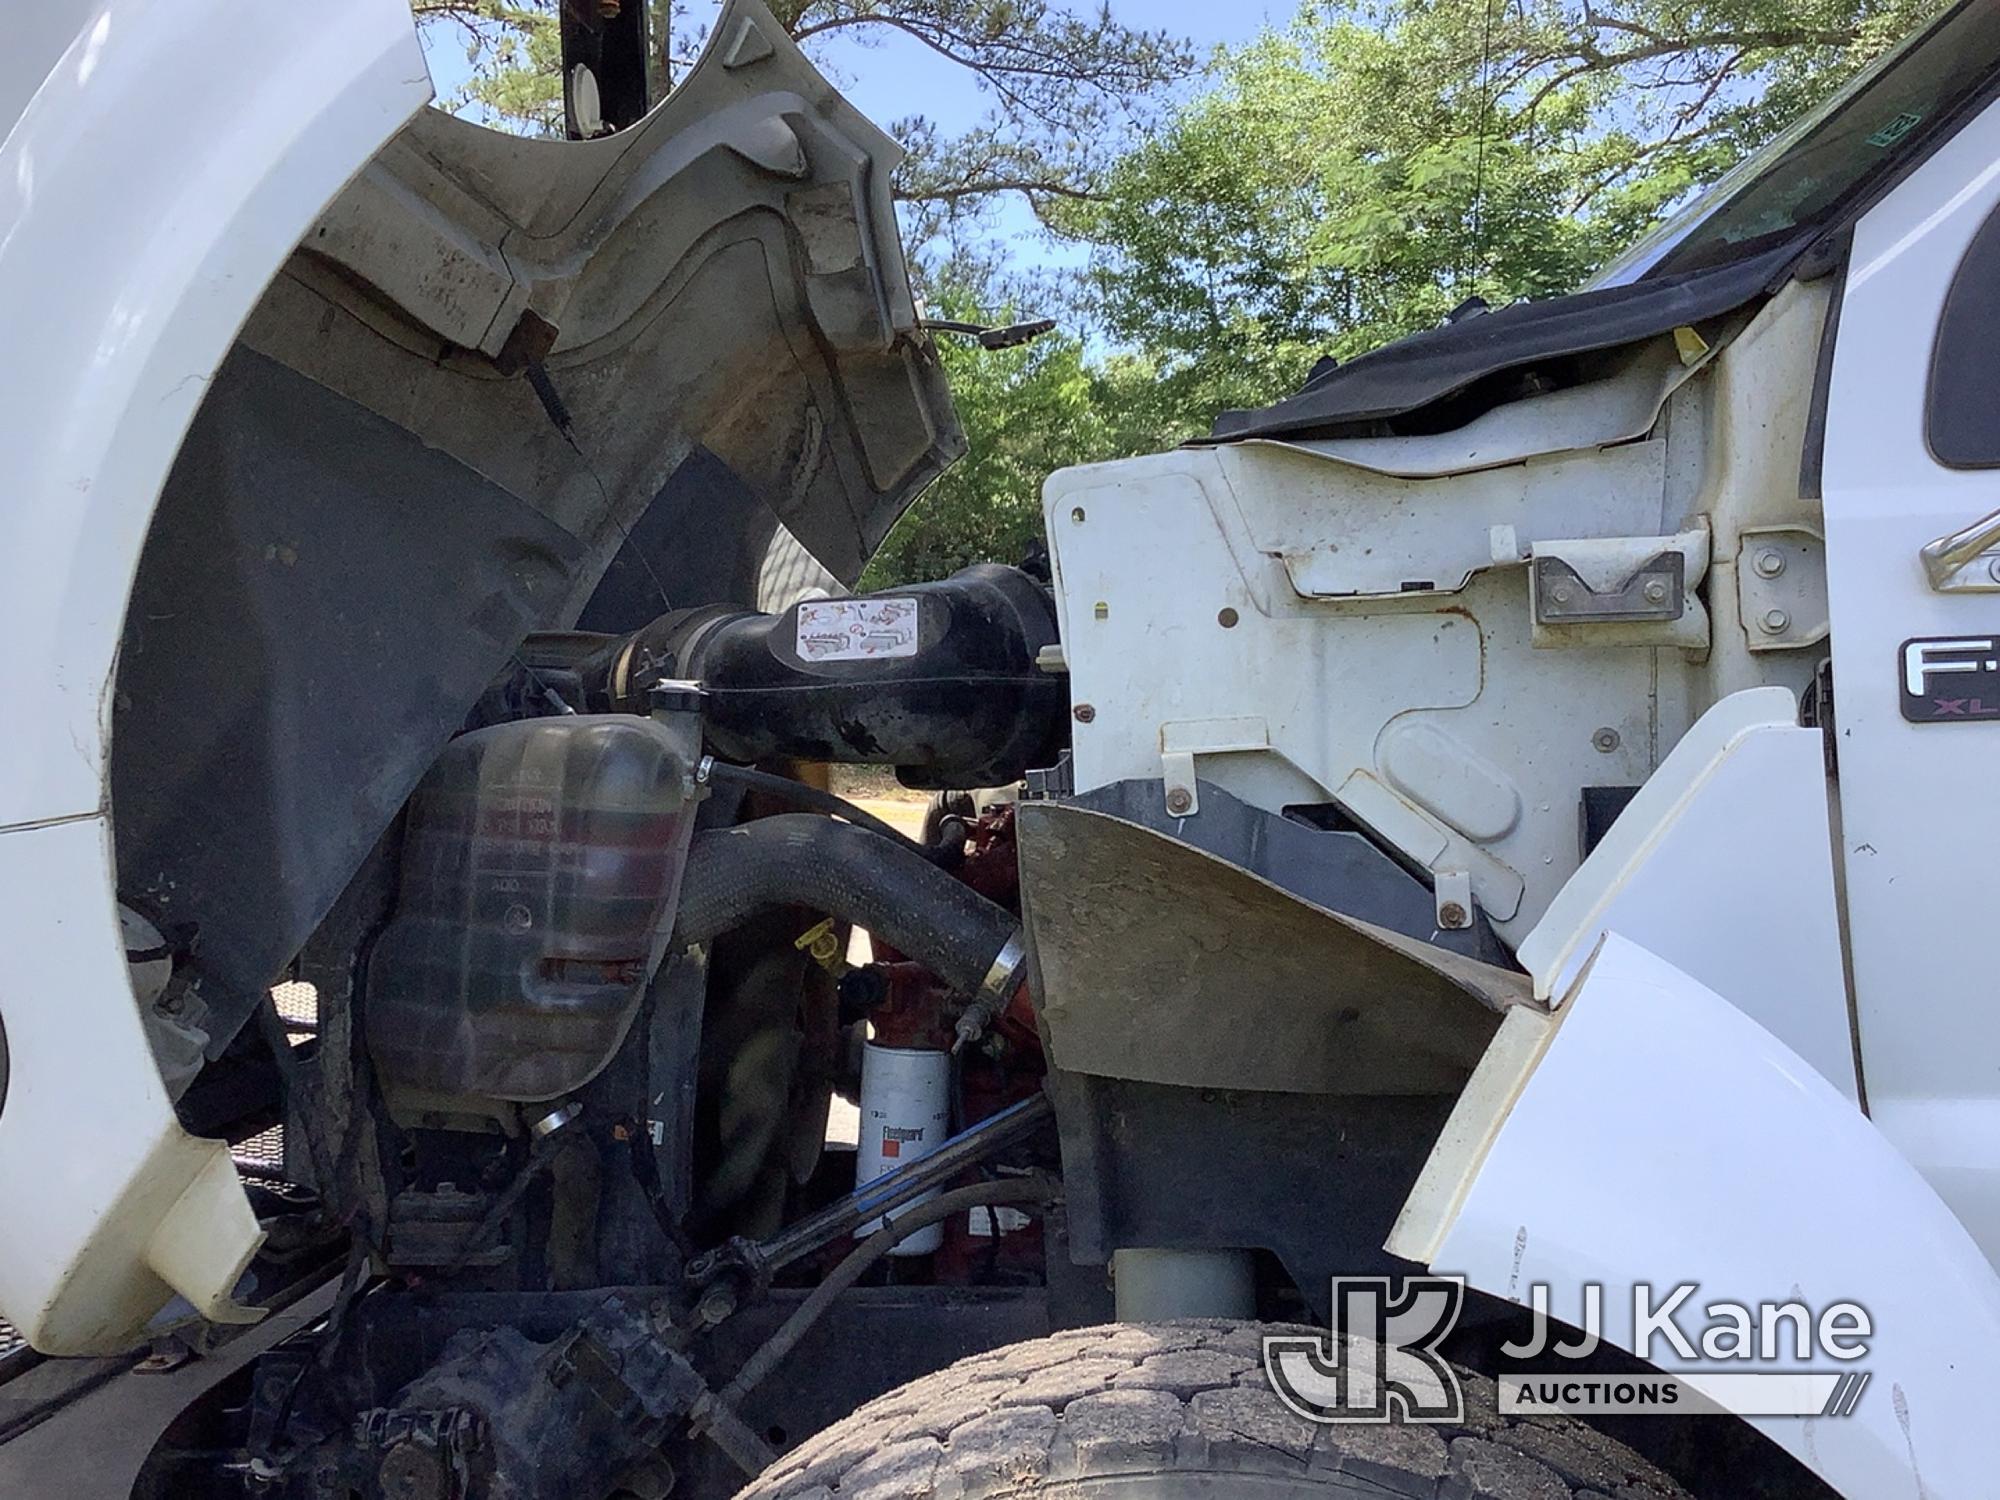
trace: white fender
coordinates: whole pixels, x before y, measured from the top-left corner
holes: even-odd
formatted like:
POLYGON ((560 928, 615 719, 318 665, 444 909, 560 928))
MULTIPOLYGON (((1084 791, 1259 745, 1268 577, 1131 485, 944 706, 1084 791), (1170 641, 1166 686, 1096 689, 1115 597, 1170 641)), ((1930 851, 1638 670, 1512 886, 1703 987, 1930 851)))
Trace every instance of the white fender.
MULTIPOLYGON (((1702 1303, 1802 1301, 1817 1312, 1836 1302, 1859 1302, 1873 1319, 1866 1356, 1848 1365, 1819 1358, 1804 1368, 1866 1372, 1871 1378, 1851 1416, 1819 1419, 1746 1417, 1845 1496, 1980 1500, 1994 1493, 1986 1430, 2000 1376, 2000 1278, 1931 1187, 1843 1094, 1735 1005, 1638 944, 1614 933, 1603 937, 1564 1005, 1551 1015, 1513 1010, 1461 1099, 1389 1241, 1389 1249, 1492 1294, 1526 1303, 1535 1283, 1549 1286, 1551 1312, 1575 1323, 1587 1284, 1605 1287, 1603 1337, 1620 1348, 1635 1348, 1630 1288, 1700 1282, 1702 1303)), ((1719 1368, 1664 1358, 1653 1348, 1654 1363, 1668 1370, 1719 1368)))
POLYGON ((1517 952, 1541 999, 1558 1005, 1604 933, 1615 929, 1733 1000, 1850 1098, 1859 1097, 1838 913, 1822 734, 1798 725, 1797 701, 1786 687, 1767 686, 1729 694, 1703 714, 1667 755, 1555 898, 1517 952))
POLYGON ((230 1294, 260 1235, 223 1144, 189 1138, 176 1122, 141 1029, 122 952, 106 789, 111 681, 128 596, 159 490, 205 386, 266 283, 327 202, 432 93, 405 0, 293 0, 279 5, 207 0, 56 0, 36 6, 26 45, 0 67, 0 311, 12 362, 0 419, 9 486, 0 510, 0 696, 8 704, 0 748, 0 1009, 9 1065, 0 1131, 0 1312, 51 1353, 112 1352, 175 1290, 210 1317, 242 1317, 230 1294))

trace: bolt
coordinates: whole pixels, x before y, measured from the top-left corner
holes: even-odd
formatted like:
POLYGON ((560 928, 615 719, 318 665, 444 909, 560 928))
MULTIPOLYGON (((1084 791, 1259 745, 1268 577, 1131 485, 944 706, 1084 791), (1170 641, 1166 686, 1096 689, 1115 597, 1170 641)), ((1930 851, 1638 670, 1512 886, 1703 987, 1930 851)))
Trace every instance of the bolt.
POLYGON ((1758 552, 1754 560, 1753 566, 1758 575, 1765 578, 1775 578, 1785 571, 1786 561, 1783 555, 1776 550, 1767 548, 1758 552))
POLYGON ((1469 916, 1464 907, 1458 902, 1453 901, 1445 903, 1439 907, 1437 914, 1441 926, 1447 929, 1458 929, 1469 925, 1469 916))
POLYGON ((734 1291, 725 1285, 719 1285, 706 1290, 697 1304, 694 1315, 696 1323, 703 1328, 715 1327, 728 1319, 737 1310, 738 1300, 734 1291))
POLYGON ((1621 737, 1615 729, 1607 726, 1598 728, 1592 735, 1592 744, 1601 753, 1610 753, 1617 750, 1621 743, 1621 737))
POLYGON ((1786 611, 1774 608, 1766 612, 1760 619, 1760 626, 1766 633, 1774 635, 1782 634, 1789 627, 1790 619, 1786 611))
POLYGON ((1552 597, 1554 602, 1560 605, 1570 603, 1572 596, 1572 591, 1566 586, 1558 586, 1553 590, 1552 597))
POLYGON ((1988 575, 1995 583, 2000 583, 2000 555, 1996 555, 1988 561, 1988 575))
POLYGON ((1175 815, 1183 815, 1189 812, 1193 804, 1193 796, 1187 788, 1175 787, 1168 791, 1166 797, 1166 805, 1169 812, 1175 815))
POLYGON ((1073 710, 1073 716, 1077 722, 1085 724, 1091 723, 1097 714, 1094 706, 1088 703, 1076 704, 1073 710))
POLYGON ((1071 510, 1070 517, 1073 524, 1083 524, 1086 519, 1086 510, 1078 505, 1071 510))
POLYGON ((1643 593, 1645 598, 1648 602, 1656 605, 1663 604, 1667 597, 1667 587, 1661 580, 1655 579, 1647 582, 1644 586, 1643 593))
POLYGON ((449 1478, 443 1456, 434 1449, 426 1449, 412 1440, 398 1443, 389 1449, 378 1464, 377 1487, 388 1500, 429 1500, 446 1495, 449 1478))
POLYGON ((1218 623, 1225 629, 1234 628, 1239 622, 1239 614, 1234 608, 1226 607, 1218 612, 1218 623))

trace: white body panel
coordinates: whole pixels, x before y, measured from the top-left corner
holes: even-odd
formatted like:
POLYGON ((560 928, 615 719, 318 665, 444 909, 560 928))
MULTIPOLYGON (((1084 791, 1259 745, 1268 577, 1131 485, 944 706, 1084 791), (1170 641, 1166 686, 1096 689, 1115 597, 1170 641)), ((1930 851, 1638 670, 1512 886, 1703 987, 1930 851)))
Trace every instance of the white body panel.
POLYGON ((1534 979, 1536 997, 1559 1004, 1603 935, 1613 931, 1648 948, 1738 1005, 1852 1100, 1858 1096, 1833 867, 1822 734, 1796 725, 1796 704, 1786 688, 1769 687, 1734 693, 1704 715, 1668 755, 1519 947, 1518 958, 1534 979))
POLYGON ((12 1083, 0 1126, 0 1311, 45 1351, 116 1349, 174 1289, 212 1316, 233 1316, 230 1291, 259 1236, 223 1144, 193 1141, 177 1125, 144 1040, 122 956, 105 794, 110 680, 128 595, 159 488, 208 379, 271 274, 325 204, 431 92, 402 0, 275 4, 118 2, 35 7, 28 51, 53 66, 38 86, 0 72, 0 103, 12 105, 0 154, 0 320, 14 349, 34 352, 0 405, 0 443, 12 462, 10 502, 0 509, 0 628, 12 643, 0 688, 10 708, 0 756, 0 950, 9 954, 0 997, 12 1058, 12 1083), (70 39, 57 57, 51 13, 65 17, 70 39))
POLYGON ((1466 871, 1479 904, 1504 936, 1523 936, 1577 860, 1573 795, 1582 768, 1611 782, 1639 782, 1653 767, 1653 747, 1686 726, 1661 720, 1649 690, 1654 652, 1642 649, 1591 651, 1588 671, 1564 671, 1552 655, 1533 651, 1524 569, 1490 567, 1489 527, 1511 525, 1519 537, 1660 532, 1665 444, 1644 442, 1592 458, 1496 469, 1427 482, 1387 478, 1311 452, 1272 444, 1192 450, 1057 473, 1044 492, 1073 699, 1096 711, 1072 732, 1077 789, 1163 775, 1162 749, 1194 755, 1194 773, 1265 809, 1334 801, 1432 871, 1466 871), (1453 485, 1459 513, 1442 519, 1407 510, 1412 484, 1453 485), (1386 549, 1348 577, 1348 549, 1327 539, 1361 537, 1386 549), (1512 753, 1515 724, 1541 725, 1542 753, 1531 763, 1512 753), (1456 539, 1476 541, 1478 554, 1429 546, 1447 522, 1456 539), (1439 590, 1397 597, 1397 581, 1418 571, 1439 590), (1306 597, 1306 589, 1382 589, 1372 598, 1306 597), (1593 749, 1592 734, 1608 727, 1618 738, 1609 753, 1593 749), (1561 786, 1562 815, 1546 816, 1561 786))
MULTIPOLYGON (((1580 791, 1643 784, 1706 707, 1739 689, 1775 682, 1796 691, 1811 681, 1825 629, 1796 604, 1797 628, 1775 635, 1744 620, 1771 607, 1744 556, 1767 546, 1773 529, 1810 538, 1818 507, 1798 497, 1798 467, 1828 286, 1788 286, 1710 353, 1684 365, 1670 338, 1639 344, 1614 373, 1590 385, 1513 402, 1443 435, 1225 444, 1061 471, 1046 482, 1044 504, 1072 700, 1093 710, 1072 729, 1076 790, 1152 778, 1199 810, 1198 777, 1266 811, 1329 802, 1435 876, 1465 882, 1502 939, 1522 941, 1578 866, 1580 791), (1688 595, 1677 619, 1647 622, 1538 620, 1528 559, 1545 554, 1614 583, 1669 549, 1681 553, 1688 595)), ((1802 555, 1781 583, 1810 594, 1818 570, 1802 555)))
POLYGON ((1549 1021, 1520 1010, 1509 1028, 1545 1027, 1543 1037, 1492 1050, 1390 1244, 1495 1295, 1525 1302, 1534 1283, 1549 1285, 1551 1312, 1575 1323, 1586 1283, 1606 1286, 1604 1337, 1627 1350, 1634 1342, 1628 1287, 1700 1281, 1700 1301, 1861 1303, 1873 1317, 1867 1355, 1848 1365, 1821 1358, 1804 1368, 1868 1371, 1872 1379, 1852 1416, 1838 1419, 1756 1419, 1762 1430, 1846 1496, 1981 1500, 1993 1492, 1991 1457, 1983 1438, 2000 1369, 2000 1279, 1945 1205, 1880 1132, 1810 1066, 1724 999, 1637 944, 1608 935, 1566 1005, 1549 1021))
POLYGON ((1898 646, 1909 637, 1987 635, 2000 628, 2000 593, 1932 593, 1919 562, 1919 548, 2000 508, 2000 472, 1946 470, 1927 451, 1923 410, 1938 316, 1954 272, 1973 234, 2000 202, 2000 106, 1993 105, 1885 198, 1856 228, 1827 411, 1824 490, 1835 675, 1839 686, 1838 747, 1844 869, 1861 1052, 1873 1118, 1938 1188, 1990 1255, 2000 1255, 2000 1010, 1990 956, 1996 850, 2000 852, 2000 722, 1914 725, 1900 717, 1898 646))

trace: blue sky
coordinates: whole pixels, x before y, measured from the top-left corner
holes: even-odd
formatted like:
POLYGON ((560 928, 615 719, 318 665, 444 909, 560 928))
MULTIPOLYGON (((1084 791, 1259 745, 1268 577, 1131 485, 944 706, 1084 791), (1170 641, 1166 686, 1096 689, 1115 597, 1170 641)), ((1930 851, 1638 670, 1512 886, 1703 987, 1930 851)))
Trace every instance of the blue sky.
MULTIPOLYGON (((881 123, 910 114, 925 114, 950 131, 977 123, 991 104, 990 96, 968 86, 969 74, 933 54, 912 38, 877 34, 882 40, 865 44, 835 40, 815 56, 833 72, 842 91, 867 115, 881 123)), ((1190 38, 1200 49, 1249 41, 1268 23, 1281 27, 1297 9, 1292 0, 1112 0, 1112 15, 1123 24, 1150 30, 1165 29, 1190 38)), ((1090 0, 1072 0, 1071 9, 1086 10, 1090 0)))
MULTIPOLYGON (((873 33, 881 42, 866 45, 834 36, 815 55, 836 73, 843 91, 871 116, 883 120, 913 113, 928 114, 950 129, 978 120, 989 99, 967 85, 965 71, 939 58, 913 39, 873 33)), ((1297 9, 1293 0, 1111 0, 1113 16, 1129 26, 1170 30, 1204 48, 1248 40, 1267 24, 1282 25, 1297 9)), ((462 83, 467 71, 460 35, 453 26, 441 25, 425 35, 427 56, 441 97, 462 83)), ((705 27, 715 8, 713 0, 691 0, 688 20, 705 27)), ((1092 0, 1070 0, 1069 9, 1085 12, 1092 8, 1092 0)))
MULTIPOLYGON (((993 100, 966 71, 942 59, 914 39, 872 27, 866 43, 834 38, 814 55, 852 103, 880 125, 914 114, 924 115, 952 134, 977 124, 990 110, 993 100)), ((1113 0, 1112 13, 1121 23, 1150 30, 1166 29, 1190 39, 1203 54, 1219 45, 1247 43, 1267 25, 1283 26, 1296 10, 1295 0, 1136 0, 1113 0)), ((1007 248, 1009 260, 1024 268, 1068 269, 1080 266, 1086 257, 1081 247, 1056 243, 1044 232, 1025 201, 1011 195, 994 203, 989 222, 993 241, 1007 248)), ((1082 9, 1090 0, 1072 0, 1071 9, 1082 9)))
MULTIPOLYGON (((881 28, 868 28, 865 41, 837 33, 811 49, 815 59, 853 104, 882 126, 914 114, 928 116, 946 133, 957 133, 981 121, 994 101, 967 71, 937 56, 916 40, 881 28)), ((1110 0, 1113 17, 1127 25, 1150 30, 1166 29, 1191 40, 1200 51, 1249 41, 1267 26, 1283 26, 1296 11, 1298 0, 1110 0)), ((1050 242, 1023 201, 1000 201, 991 217, 991 232, 1018 266, 1074 267, 1080 260, 1076 248, 1050 242)), ((468 71, 461 34, 446 24, 424 34, 427 56, 439 97, 447 96, 463 83, 468 71)), ((704 28, 716 9, 714 0, 691 0, 688 21, 704 28)), ((1086 13, 1095 7, 1095 0, 1067 0, 1070 9, 1086 13)))
MULTIPOLYGON (((991 104, 990 96, 969 85, 969 75, 911 38, 871 28, 866 43, 836 34, 815 48, 815 57, 856 105, 880 122, 911 114, 925 114, 952 131, 976 122, 991 104)), ((1111 0, 1114 18, 1132 27, 1169 30, 1190 40, 1200 49, 1245 42, 1267 25, 1282 26, 1297 10, 1294 0, 1111 0)), ((422 33, 429 64, 440 98, 463 83, 468 71, 460 32, 448 23, 422 33)), ((713 0, 691 0, 689 21, 705 27, 715 8, 713 0)), ((1092 0, 1070 0, 1069 9, 1088 12, 1092 0)))

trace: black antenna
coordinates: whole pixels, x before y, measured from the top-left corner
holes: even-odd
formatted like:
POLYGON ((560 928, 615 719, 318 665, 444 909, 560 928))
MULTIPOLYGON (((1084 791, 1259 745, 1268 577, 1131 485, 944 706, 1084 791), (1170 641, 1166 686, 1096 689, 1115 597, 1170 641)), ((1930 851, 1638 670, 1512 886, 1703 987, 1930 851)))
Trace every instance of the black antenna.
POLYGON ((1482 47, 1480 77, 1481 100, 1478 121, 1475 169, 1475 187, 1471 211, 1471 249, 1473 261, 1472 272, 1475 279, 1483 273, 1483 211, 1484 165, 1488 124, 1492 102, 1490 86, 1494 0, 1485 0, 1482 33, 1482 47))

